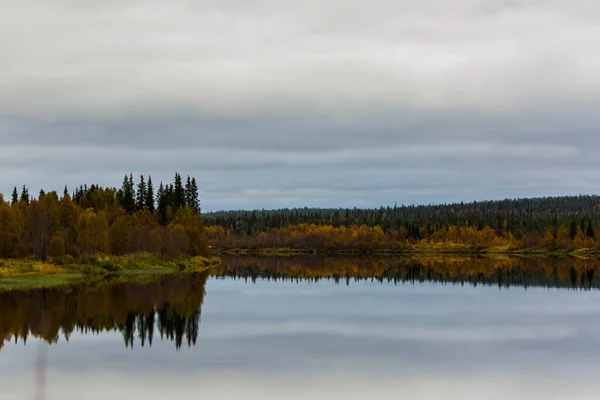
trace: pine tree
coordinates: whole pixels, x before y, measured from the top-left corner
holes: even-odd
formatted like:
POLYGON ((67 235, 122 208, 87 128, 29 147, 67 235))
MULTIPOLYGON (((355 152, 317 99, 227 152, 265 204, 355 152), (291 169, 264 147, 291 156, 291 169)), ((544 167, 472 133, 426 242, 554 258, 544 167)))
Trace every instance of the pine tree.
POLYGON ((131 194, 131 198, 133 199, 134 205, 135 203, 136 195, 135 188, 135 184, 134 182, 132 173, 130 173, 129 178, 129 184, 128 184, 131 194))
POLYGON ((12 195, 12 198, 11 205, 13 205, 17 204, 19 199, 18 194, 17 188, 15 187, 14 187, 12 195))
POLYGON ((30 201, 28 190, 25 185, 23 185, 21 195, 20 200, 24 202, 28 205, 30 201))
POLYGON ((145 206, 147 207, 150 212, 154 212, 155 208, 155 202, 153 186, 151 176, 149 176, 146 190, 146 194, 144 202, 145 206))
POLYGON ((194 211, 199 212, 198 188, 197 187, 195 178, 191 178, 188 174, 187 180, 185 186, 185 191, 184 196, 186 205, 194 211))
POLYGON ((186 206, 185 192, 180 174, 176 172, 175 176, 174 187, 173 209, 175 211, 182 207, 186 206))
POLYGON ((131 213, 135 211, 136 206, 135 191, 133 185, 133 181, 132 174, 131 173, 129 177, 126 174, 123 181, 122 187, 117 194, 117 199, 120 205, 124 208, 126 212, 131 213))
POLYGON ((193 209, 194 199, 193 201, 192 185, 190 175, 188 175, 187 178, 185 186, 185 191, 184 195, 186 204, 191 208, 193 209))
POLYGON ((192 178, 190 185, 190 196, 189 194, 190 199, 188 203, 191 209, 195 211, 196 213, 200 213, 200 203, 199 198, 198 189, 195 178, 192 178))
POLYGON ((136 206, 137 210, 142 210, 146 204, 147 190, 146 184, 143 175, 141 175, 139 184, 138 185, 136 202, 136 206))
POLYGON ((68 189, 66 185, 65 184, 63 195, 63 197, 67 197, 68 195, 68 189))
POLYGON ((575 220, 572 220, 569 229, 569 237, 572 241, 574 239, 577 234, 578 230, 578 228, 577 224, 575 220))
POLYGON ((591 222, 590 220, 587 227, 586 236, 590 238, 594 238, 594 229, 591 222))
POLYGON ((166 193, 162 182, 160 182, 159 187, 157 193, 157 202, 159 217, 159 221, 161 224, 165 224, 166 220, 166 210, 168 206, 168 201, 166 193))

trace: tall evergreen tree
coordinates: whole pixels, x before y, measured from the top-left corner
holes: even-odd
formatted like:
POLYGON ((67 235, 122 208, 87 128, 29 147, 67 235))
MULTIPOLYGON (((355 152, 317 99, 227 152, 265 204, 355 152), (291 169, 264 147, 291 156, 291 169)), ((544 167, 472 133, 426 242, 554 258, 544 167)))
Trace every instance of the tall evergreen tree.
POLYGON ((117 195, 117 198, 120 204, 125 210, 126 212, 131 213, 135 211, 136 206, 135 191, 133 186, 133 182, 132 173, 129 176, 125 175, 122 186, 117 195))
POLYGON ((134 200, 135 203, 136 194, 135 189, 135 185, 132 173, 130 173, 129 178, 129 187, 131 192, 131 196, 134 200))
POLYGON ((193 198, 192 187, 191 178, 189 174, 186 181, 184 193, 185 199, 186 204, 191 208, 193 208, 193 202, 194 204, 193 198))
POLYGON ((147 192, 147 188, 144 177, 145 176, 141 175, 139 184, 138 185, 136 200, 136 207, 138 210, 142 210, 146 203, 147 192))
POLYGON ((28 204, 30 203, 29 193, 28 190, 25 185, 23 185, 21 195, 20 200, 28 204))
POLYGON ((192 180, 192 189, 194 201, 194 210, 199 213, 200 213, 201 208, 199 207, 201 206, 199 196, 199 190, 196 181, 195 177, 193 177, 192 180))
POLYGON ((174 197, 172 202, 174 211, 178 210, 180 208, 186 206, 185 193, 180 173, 176 173, 175 176, 173 194, 174 197))
POLYGON ((167 195, 162 182, 160 182, 159 187, 157 193, 157 202, 159 217, 159 221, 161 224, 165 224, 166 220, 166 210, 169 204, 168 203, 167 195))
POLYGON ((576 221, 574 220, 572 220, 569 229, 569 236, 571 240, 576 236, 578 231, 578 227, 576 221))
POLYGON ((63 193, 63 197, 69 196, 68 195, 68 190, 67 185, 65 185, 63 193))
POLYGON ((17 203, 18 203, 19 198, 17 189, 18 188, 14 187, 12 195, 12 199, 11 204, 14 205, 17 203))
POLYGON ((198 193, 198 189, 195 178, 191 178, 191 181, 189 175, 186 185, 186 200, 187 204, 191 209, 197 213, 201 212, 200 211, 200 206, 198 193))
POLYGON ((594 238, 594 229, 592 225, 591 221, 589 221, 586 232, 586 236, 590 238, 594 238))
POLYGON ((144 202, 145 206, 147 207, 150 212, 154 212, 155 208, 155 202, 153 186, 151 176, 149 176, 146 190, 146 194, 144 202))

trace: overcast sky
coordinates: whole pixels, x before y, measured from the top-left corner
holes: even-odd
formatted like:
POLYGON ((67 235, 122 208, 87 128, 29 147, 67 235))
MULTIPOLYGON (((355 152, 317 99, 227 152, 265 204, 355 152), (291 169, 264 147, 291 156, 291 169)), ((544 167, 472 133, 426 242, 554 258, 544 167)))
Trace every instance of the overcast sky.
POLYGON ((305 0, 83 1, 71 0, 0 0, 0 191, 8 195, 14 186, 28 185, 33 192, 87 183, 118 186, 126 172, 152 174, 154 180, 170 180, 175 170, 198 177, 203 210, 297 206, 369 206, 600 192, 600 4, 595 0, 393 0, 305 0))

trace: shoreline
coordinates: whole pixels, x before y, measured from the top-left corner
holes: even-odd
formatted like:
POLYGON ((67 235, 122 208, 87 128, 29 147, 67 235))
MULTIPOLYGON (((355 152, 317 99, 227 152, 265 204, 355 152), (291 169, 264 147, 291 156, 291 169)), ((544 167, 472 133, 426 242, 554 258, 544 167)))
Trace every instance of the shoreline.
POLYGON ((163 276, 180 273, 204 272, 221 264, 220 257, 210 256, 199 256, 167 261, 148 254, 135 254, 122 256, 111 256, 101 255, 77 261, 65 262, 61 260, 51 260, 44 262, 38 260, 8 259, 0 259, 0 290, 27 289, 85 283, 100 283, 122 281, 137 281, 148 282, 163 276))
POLYGON ((472 246, 433 246, 412 245, 394 248, 382 249, 310 249, 285 248, 231 249, 211 249, 208 256, 188 257, 175 260, 165 260, 150 254, 141 253, 120 256, 100 255, 85 257, 75 262, 72 258, 45 261, 22 259, 0 259, 0 290, 26 289, 86 283, 100 283, 122 281, 137 281, 148 282, 170 274, 197 272, 204 272, 221 264, 221 257, 334 257, 339 256, 397 258, 442 258, 446 257, 479 258, 581 259, 600 260, 600 251, 584 248, 571 251, 551 251, 543 249, 514 249, 507 246, 484 247, 472 246))

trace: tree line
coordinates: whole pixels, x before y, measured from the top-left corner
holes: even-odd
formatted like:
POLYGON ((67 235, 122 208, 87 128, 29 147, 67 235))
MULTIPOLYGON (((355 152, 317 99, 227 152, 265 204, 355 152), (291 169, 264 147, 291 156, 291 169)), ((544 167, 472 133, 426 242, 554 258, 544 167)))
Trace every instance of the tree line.
POLYGON ((14 187, 10 204, 0 193, 0 258, 16 258, 33 257, 44 260, 48 257, 59 258, 66 256, 77 258, 98 253, 120 255, 139 252, 146 252, 170 258, 175 258, 184 255, 204 255, 207 249, 196 180, 188 175, 185 184, 180 174, 176 173, 173 182, 165 184, 161 182, 155 194, 151 176, 146 180, 142 174, 136 185, 132 174, 126 175, 120 188, 82 185, 70 194, 66 186, 61 196, 55 191, 46 192, 42 189, 37 197, 31 196, 27 187, 23 186, 20 192, 14 187))
POLYGON ((207 226, 210 246, 226 249, 235 248, 286 247, 298 248, 335 249, 359 248, 367 250, 423 244, 455 244, 471 246, 511 246, 515 249, 571 250, 586 247, 600 250, 600 204, 600 196, 580 196, 551 197, 433 205, 381 207, 376 209, 320 209, 312 208, 244 211, 224 211, 205 214, 207 226))

